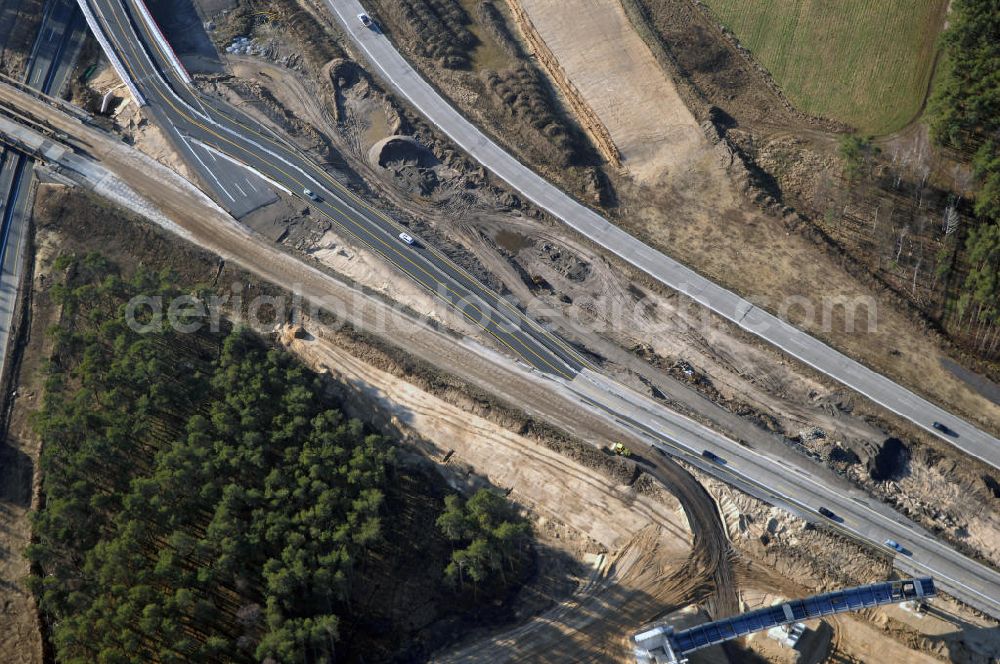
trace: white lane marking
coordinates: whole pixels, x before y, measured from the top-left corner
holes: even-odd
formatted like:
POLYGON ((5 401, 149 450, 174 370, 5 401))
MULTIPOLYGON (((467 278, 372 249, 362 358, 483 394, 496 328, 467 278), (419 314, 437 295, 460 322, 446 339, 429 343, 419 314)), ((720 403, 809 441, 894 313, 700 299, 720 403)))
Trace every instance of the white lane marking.
MULTIPOLYGON (((918 560, 912 556, 907 556, 906 560, 910 565, 927 570, 934 576, 945 580, 977 596, 984 598, 988 603, 992 604, 996 602, 995 598, 980 591, 937 570, 926 563, 918 560)), ((669 446, 673 446, 672 441, 676 441, 683 447, 692 454, 696 454, 686 443, 680 442, 680 437, 663 431, 662 425, 648 425, 660 434, 652 436, 628 422, 622 422, 640 435, 647 438, 661 438, 660 444, 665 443, 669 446)), ((927 553, 938 556, 943 559, 950 562, 946 553, 956 553, 935 539, 931 539, 935 547, 929 547, 927 553), (932 549, 939 548, 947 550, 945 555, 932 549)), ((773 487, 764 487, 767 491, 789 503, 802 506, 810 510, 809 506, 798 500, 773 487)), ((894 522, 891 518, 873 509, 867 505, 863 505, 863 510, 874 516, 875 520, 870 518, 869 523, 873 521, 894 522)), ((820 494, 831 490, 810 477, 805 477, 806 481, 820 489, 820 494)), ((843 526, 863 539, 874 543, 878 542, 855 528, 843 526)), ((752 449, 748 449, 744 452, 770 462, 768 457, 752 449)), ((682 427, 681 431, 702 438, 698 433, 682 427)), ((679 419, 687 420, 692 424, 696 424, 684 415, 676 414, 679 419)), ((707 438, 715 445, 719 445, 718 441, 711 436, 707 438)), ((749 478, 753 476, 740 472, 741 476, 749 478)), ((890 535, 895 534, 891 528, 887 528, 890 535)), ((715 437, 722 435, 711 432, 715 437)), ((600 390, 602 386, 594 384, 600 390)), ((739 454, 734 458, 739 459, 739 454)), ((648 412, 648 408, 642 408, 648 412)), ((621 395, 616 395, 621 399, 621 395)))
POLYGON ((182 139, 188 147, 191 152, 209 175, 210 175, 217 185, 233 203, 236 200, 222 184, 211 169, 206 165, 186 137, 185 137, 178 132, 182 139))
POLYGON ((237 188, 237 189, 244 198, 248 196, 247 195, 245 191, 239 186, 239 184, 234 181, 235 182, 232 182, 233 186, 237 188))
MULTIPOLYGON (((991 461, 968 445, 983 446, 977 439, 985 437, 987 443, 996 443, 995 438, 955 415, 917 395, 903 386, 872 370, 808 334, 761 310, 778 323, 778 330, 787 334, 784 342, 757 332, 752 324, 745 326, 742 322, 754 307, 748 302, 741 302, 739 306, 750 305, 738 319, 708 299, 697 297, 707 289, 722 289, 717 284, 679 264, 671 267, 691 276, 685 284, 670 283, 677 280, 655 275, 652 270, 637 263, 629 251, 621 251, 595 236, 619 230, 604 219, 600 227, 589 231, 579 227, 567 216, 550 207, 542 200, 529 194, 512 181, 500 176, 496 168, 486 167, 565 223, 673 290, 687 294, 701 304, 783 351, 951 444, 961 451, 977 458, 991 466, 1000 468, 995 459, 991 461), (904 412, 898 408, 907 405, 921 408, 941 418, 951 418, 961 428, 965 428, 962 445, 943 435, 927 423, 928 416, 904 412), (889 404, 872 392, 855 384, 855 379, 844 374, 845 370, 860 372, 870 380, 884 381, 872 389, 887 390, 897 405, 889 404), (819 366, 802 351, 792 350, 793 343, 805 348, 812 342, 822 345, 821 355, 825 356, 832 351, 830 359, 836 366, 830 370, 819 366), (697 283, 697 291, 692 290, 697 283)), ((392 84, 427 118, 466 151, 472 153, 457 131, 436 122, 415 97, 406 94, 406 87, 399 83, 365 43, 371 38, 353 23, 332 0, 326 0, 326 4, 337 16, 346 30, 388 81, 392 84)), ((536 176, 548 187, 554 187, 484 135, 479 129, 444 102, 440 112, 451 112, 476 132, 476 145, 492 149, 494 156, 536 176)), ((429 85, 392 46, 391 50, 404 64, 403 75, 429 85)), ((441 96, 431 89, 431 101, 441 96)), ((652 250, 648 245, 642 244, 638 251, 652 250)), ((485 166, 482 158, 472 155, 485 166)), ((815 346, 806 349, 815 353, 815 346)), ((556 190, 559 195, 566 196, 563 192, 556 190)))
MULTIPOLYGON (((604 381, 599 382, 582 372, 581 376, 601 394, 610 395, 641 411, 649 414, 654 419, 646 427, 652 431, 645 431, 631 422, 620 422, 643 437, 655 441, 659 446, 680 447, 692 454, 697 455, 689 443, 683 441, 686 436, 693 436, 701 442, 708 442, 727 451, 732 452, 722 441, 737 445, 723 435, 701 426, 683 414, 674 413, 675 421, 666 420, 658 411, 656 404, 644 396, 635 394, 639 403, 633 402, 618 391, 623 389, 630 394, 634 394, 630 389, 613 380, 608 386, 609 378, 595 374, 604 381), (607 387, 615 388, 608 391, 607 387)), ((905 560, 910 565, 927 570, 934 575, 966 590, 974 595, 984 598, 991 606, 997 602, 994 598, 947 575, 936 570, 927 563, 918 560, 912 556, 907 556, 905 560)), ((866 505, 862 505, 863 511, 871 515, 867 524, 886 529, 890 535, 894 535, 892 526, 887 527, 876 522, 899 525, 894 519, 879 512, 866 505)), ((771 462, 768 456, 751 448, 747 449, 740 447, 736 455, 727 465, 739 476, 749 479, 752 475, 741 471, 732 464, 736 460, 748 461, 739 453, 757 457, 765 462, 771 462)), ((811 511, 807 504, 772 486, 765 486, 759 481, 755 482, 772 495, 792 505, 797 505, 811 511)), ((953 550, 933 538, 933 546, 927 548, 925 552, 952 563, 947 554, 956 554, 953 550)), ((807 475, 804 480, 818 489, 815 493, 822 495, 833 491, 807 475)), ((854 528, 844 525, 845 530, 849 530, 865 540, 878 544, 876 540, 854 528)), ((598 404, 608 412, 617 412, 614 404, 598 404)), ((785 476, 786 482, 791 480, 793 476, 785 476)), ((957 554, 960 559, 967 560, 963 555, 957 554)), ((793 484, 795 488, 804 489, 793 484)), ((993 573, 987 568, 987 573, 993 573)))
POLYGON ((257 189, 249 178, 245 178, 245 180, 248 185, 254 192, 255 192, 259 191, 257 189))
MULTIPOLYGON (((272 151, 268 150, 251 139, 248 139, 244 137, 239 135, 234 131, 228 127, 222 125, 207 117, 203 114, 195 111, 196 114, 200 115, 207 121, 213 125, 218 127, 223 130, 235 136, 238 136, 249 143, 261 148, 266 152, 271 155, 277 157, 281 161, 287 164, 306 177, 306 178, 315 183, 312 177, 308 176, 303 170, 296 165, 289 162, 285 159, 280 156, 273 153, 272 151)), ((379 63, 377 58, 372 57, 372 54, 364 44, 364 42, 358 42, 367 53, 372 60, 383 72, 391 81, 393 79, 384 68, 383 69, 380 63, 379 63)), ((976 591, 961 583, 949 578, 945 575, 939 575, 951 581, 956 584, 968 589, 976 594, 990 599, 990 598, 977 591, 976 591)), ((183 105, 189 108, 191 107, 187 104, 185 104, 167 85, 168 92, 183 105)), ((792 503, 801 504, 799 501, 795 500, 783 495, 779 492, 775 491, 776 494, 781 495, 792 503)), ((339 10, 331 2, 331 5, 336 13, 343 19, 343 17, 339 10)), ((918 564, 926 569, 932 569, 925 565, 920 563, 916 563, 918 564)), ((275 184, 271 178, 264 177, 264 179, 275 184)), ((875 514, 885 519, 885 517, 869 509, 871 511, 875 514)), ((283 190, 287 191, 287 189, 280 185, 276 185, 283 190)), ((198 158, 200 163, 201 160, 192 149, 192 153, 198 158)), ((210 175, 214 178, 216 176, 209 171, 210 175)), ((240 164, 245 167, 250 168, 245 164, 240 164)), ((344 23, 347 24, 347 20, 344 20, 344 23)), ((223 155, 221 155, 228 158, 228 155, 223 155)), ((319 187, 320 189, 324 189, 324 187, 319 187)), ((156 70, 156 68, 154 65, 153 69, 156 70)), ((867 538, 862 535, 865 539, 869 539, 867 538)), ((201 105, 199 100, 199 106, 201 105)), ((218 182, 217 178, 215 182, 218 182)), ((225 192, 228 195, 228 191, 225 192)), ((963 558, 965 556, 959 556, 963 558)), ((147 54, 147 59, 149 59, 148 56, 147 54)), ((232 198, 231 194, 229 197, 232 198)), ((202 107, 203 111, 205 109, 202 107)), ((424 109, 420 109, 421 111, 424 109)), ((224 191, 226 190, 223 188, 224 191)))
MULTIPOLYGON (((364 41, 357 37, 356 32, 348 19, 344 17, 337 5, 329 1, 327 6, 331 7, 341 20, 342 23, 355 38, 355 42, 364 50, 369 57, 370 61, 374 63, 392 83, 396 83, 392 76, 381 64, 379 60, 368 48, 365 44, 364 41)), ((988 600, 993 601, 992 598, 970 587, 943 574, 938 573, 938 575, 957 585, 962 587, 988 600)), ((866 510, 878 516, 881 520, 888 521, 891 520, 887 517, 886 517, 866 506, 865 505, 866 510)), ((429 117, 427 113, 423 110, 415 99, 408 98, 424 115, 429 117)), ((776 494, 780 495, 791 503, 802 504, 800 501, 792 499, 776 491, 776 494)), ((926 564, 913 561, 913 563, 922 567, 925 569, 933 571, 933 569, 926 564)), ((807 477, 809 481, 826 490, 825 486, 818 483, 807 477)), ((866 394, 868 396, 882 405, 892 410, 893 409, 880 401, 866 394)), ((462 141, 451 135, 447 130, 442 127, 452 138, 461 145, 462 141)), ((935 540, 934 541, 938 544, 950 552, 954 552, 946 547, 945 547, 935 540)), ((917 424, 926 428, 926 426, 915 420, 911 420, 917 424)), ((794 356, 796 354, 786 349, 784 350, 794 356)), ((867 540, 869 538, 860 533, 857 533, 867 540)), ((756 455, 766 459, 763 455, 758 454, 756 455)), ((858 389, 858 391, 864 393, 863 390, 858 389)), ((482 135, 480 131, 480 136, 482 139, 482 135)), ((977 456, 973 452, 973 456, 977 456)), ((561 216, 557 214, 554 216, 561 216)), ((958 554, 963 558, 965 557, 958 554)), ((903 417, 907 417, 904 414, 903 417)), ((808 362, 806 360, 802 360, 808 362)))
MULTIPOLYGON (((933 576, 946 581, 986 600, 990 604, 996 602, 995 598, 984 593, 935 569, 928 564, 918 560, 912 556, 907 556, 905 560, 912 566, 926 570, 933 576)), ((662 433, 663 438, 656 440, 661 436, 651 435, 628 422, 620 422, 634 431, 642 437, 654 440, 658 447, 662 446, 673 447, 670 443, 671 437, 662 433)), ((807 505, 777 489, 770 487, 763 487, 767 492, 789 504, 798 505, 810 509, 807 505)), ((864 540, 877 544, 877 541, 854 528, 842 524, 843 528, 855 534, 864 540)), ((866 507, 867 510, 881 519, 888 520, 888 518, 866 507)), ((947 556, 941 554, 934 551, 927 552, 947 560, 947 556)), ((739 476, 746 478, 751 477, 740 472, 739 476)), ((686 444, 680 443, 686 450, 690 451, 686 444)), ((935 540, 931 540, 936 544, 945 548, 935 540)))
POLYGON ((190 139, 195 143, 204 148, 206 151, 215 153, 223 159, 250 171, 279 190, 289 195, 293 193, 285 186, 280 183, 248 165, 208 144, 204 143, 197 139, 190 139))

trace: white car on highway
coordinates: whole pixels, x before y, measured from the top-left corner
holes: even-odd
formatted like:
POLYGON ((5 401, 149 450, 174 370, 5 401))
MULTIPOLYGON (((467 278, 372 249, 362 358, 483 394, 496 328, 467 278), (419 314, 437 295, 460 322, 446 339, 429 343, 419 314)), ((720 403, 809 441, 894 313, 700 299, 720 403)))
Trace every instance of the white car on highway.
POLYGON ((405 232, 400 232, 398 238, 408 245, 414 245, 415 243, 414 238, 405 232))

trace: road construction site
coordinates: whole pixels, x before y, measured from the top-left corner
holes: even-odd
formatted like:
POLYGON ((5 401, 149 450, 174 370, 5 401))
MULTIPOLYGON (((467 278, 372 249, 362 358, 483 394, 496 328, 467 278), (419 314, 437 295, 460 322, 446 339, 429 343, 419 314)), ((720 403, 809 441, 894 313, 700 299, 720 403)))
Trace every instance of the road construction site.
MULTIPOLYGON (((972 478, 921 458, 901 460, 881 452, 888 437, 920 437, 894 418, 760 344, 722 320, 711 318, 543 217, 532 206, 476 171, 435 132, 404 106, 395 106, 363 69, 348 61, 307 76, 268 63, 236 58, 230 64, 240 81, 207 80, 203 87, 226 101, 251 104, 244 109, 265 127, 292 134, 299 150, 316 150, 316 138, 341 154, 375 203, 393 211, 422 237, 488 284, 501 284, 531 313, 624 384, 647 397, 639 413, 666 405, 723 431, 764 458, 788 457, 790 436, 807 429, 789 463, 814 485, 815 479, 861 498, 857 487, 912 497, 912 516, 928 525, 940 518, 952 532, 964 531, 963 551, 988 558, 996 537, 995 510, 959 516, 963 490, 983 491, 972 478), (867 464, 851 469, 853 485, 808 460, 844 446, 864 454, 867 464), (928 487, 935 471, 951 487, 952 499, 941 507, 928 487), (385 141, 405 132, 417 141, 385 141)), ((572 519, 568 526, 620 554, 619 565, 601 582, 588 584, 573 609, 556 609, 570 626, 578 625, 590 596, 603 603, 613 587, 634 587, 651 597, 622 619, 601 632, 575 650, 615 657, 606 642, 628 622, 696 595, 723 616, 738 608, 729 546, 711 498, 689 473, 708 471, 733 481, 731 473, 697 458, 701 442, 680 455, 690 464, 686 471, 649 448, 650 432, 592 407, 593 385, 607 386, 596 376, 553 390, 550 381, 511 363, 503 348, 440 300, 414 287, 353 237, 303 212, 300 202, 284 199, 285 211, 237 221, 190 184, 146 156, 115 143, 114 139, 36 103, 30 114, 43 125, 71 137, 67 144, 92 161, 53 162, 61 175, 112 199, 167 229, 253 271, 260 278, 317 300, 334 295, 350 307, 349 321, 445 373, 462 377, 485 392, 600 449, 612 440, 626 440, 654 465, 644 470, 677 496, 665 499, 667 512, 683 507, 688 524, 654 515, 664 508, 650 505, 639 513, 672 533, 665 544, 635 524, 616 532, 594 534, 572 519), (708 593, 681 583, 678 571, 650 576, 650 555, 679 563, 684 551, 675 548, 687 527, 693 534, 693 559, 708 593), (389 299, 405 302, 409 310, 392 309, 389 299), (249 232, 252 226, 279 244, 249 232)), ((456 458, 513 488, 543 518, 560 520, 551 508, 568 494, 533 496, 527 488, 540 479, 510 472, 522 462, 534 469, 562 462, 553 457, 515 457, 506 464, 470 447, 456 458)), ((297 339, 289 346, 317 363, 341 371, 341 382, 361 390, 362 367, 349 374, 350 359, 330 348, 322 354, 297 339)), ((421 408, 398 382, 381 407, 413 413, 421 408)), ((813 518, 811 500, 780 501, 800 517, 813 518)), ((527 640, 521 658, 544 651, 552 635, 527 640)), ((750 483, 741 487, 774 502, 776 495, 750 483)), ((394 383, 387 375, 367 374, 383 390, 394 383)), ((444 434, 426 421, 421 426, 430 441, 444 434)), ((693 422, 671 434, 682 438, 701 429, 693 422)), ((27 108, 30 101, 7 90, 4 97, 27 108)), ((455 420, 437 406, 432 419, 455 420)), ((480 440, 487 426, 482 424, 467 435, 480 440)), ((610 514, 620 509, 620 499, 601 508, 610 514)), ((160 157, 176 166, 179 160, 162 149, 160 157)), ((612 520, 593 521, 608 529, 612 520)), ((566 467, 567 477, 583 472, 566 467)))

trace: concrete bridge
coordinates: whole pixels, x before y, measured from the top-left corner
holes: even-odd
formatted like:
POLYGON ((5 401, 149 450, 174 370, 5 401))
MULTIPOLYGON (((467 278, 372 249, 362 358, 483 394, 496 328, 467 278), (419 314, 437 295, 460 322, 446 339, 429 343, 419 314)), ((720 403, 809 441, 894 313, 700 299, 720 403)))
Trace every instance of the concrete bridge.
POLYGON ((832 614, 881 605, 929 598, 937 594, 932 577, 919 578, 879 583, 826 593, 804 599, 792 600, 732 617, 700 625, 676 633, 669 625, 660 625, 633 636, 637 664, 683 664, 691 652, 756 632, 787 624, 813 619, 832 614))

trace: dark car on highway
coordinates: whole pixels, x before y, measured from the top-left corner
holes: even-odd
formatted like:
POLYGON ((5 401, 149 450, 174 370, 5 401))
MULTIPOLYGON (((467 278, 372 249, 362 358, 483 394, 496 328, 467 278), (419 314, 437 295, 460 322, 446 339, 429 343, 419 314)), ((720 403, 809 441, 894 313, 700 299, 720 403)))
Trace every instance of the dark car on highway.
POLYGON ((358 14, 358 18, 363 25, 367 28, 373 32, 377 34, 381 32, 379 24, 371 18, 367 13, 362 13, 358 14))
POLYGON ((831 510, 824 506, 820 506, 818 509, 819 514, 826 518, 839 523, 843 521, 843 519, 831 510))
POLYGON ((958 433, 953 430, 944 424, 935 420, 933 423, 933 427, 946 435, 953 437, 958 437, 958 433))
POLYGON ((911 556, 912 552, 907 549, 893 539, 886 539, 883 544, 887 547, 891 548, 899 553, 904 555, 911 556))
POLYGON ((714 453, 708 450, 703 450, 702 455, 705 458, 716 463, 721 464, 726 464, 725 460, 714 453))

